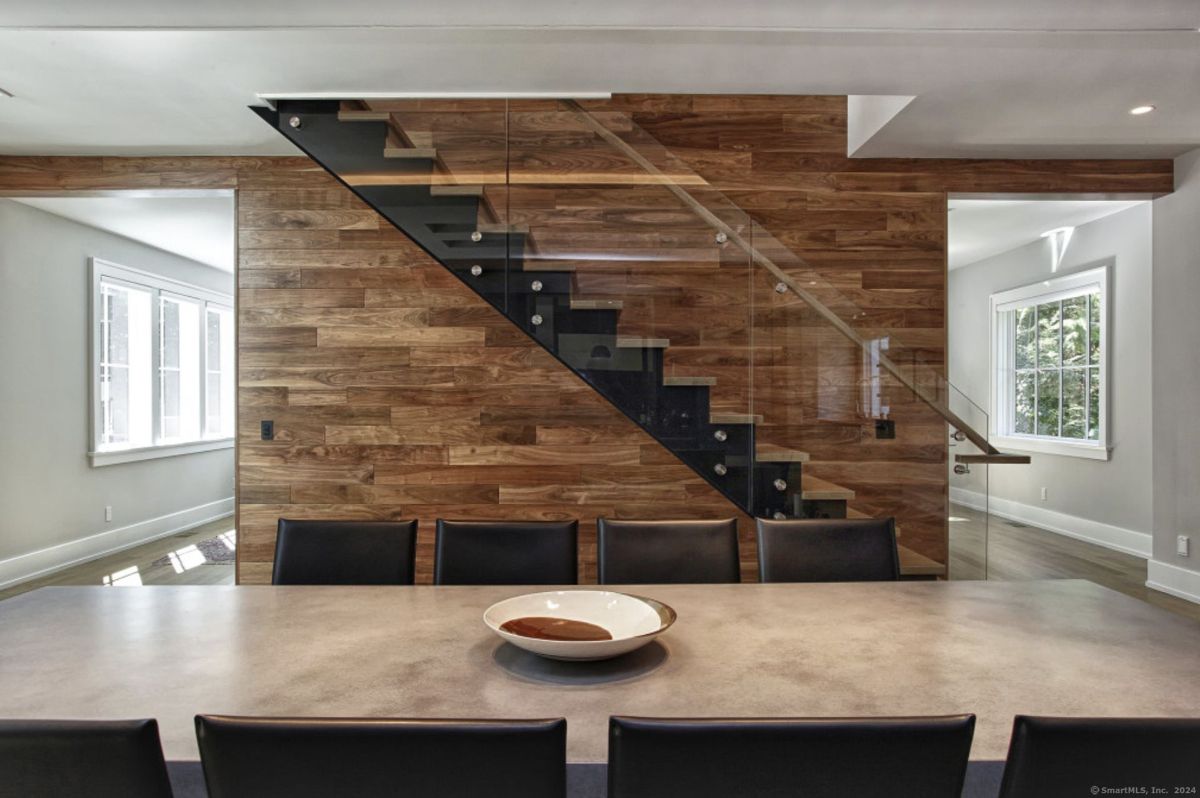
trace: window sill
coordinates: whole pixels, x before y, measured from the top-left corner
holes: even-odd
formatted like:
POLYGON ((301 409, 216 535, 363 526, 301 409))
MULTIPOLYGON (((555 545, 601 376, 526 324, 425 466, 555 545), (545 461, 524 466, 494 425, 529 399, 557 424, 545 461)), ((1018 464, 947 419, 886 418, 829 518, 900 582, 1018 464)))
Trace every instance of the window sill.
POLYGON ((1047 454, 1105 461, 1110 460, 1111 448, 1097 444, 1075 443, 1058 440, 1048 440, 1020 437, 1004 437, 998 436, 988 441, 996 448, 1006 452, 1012 452, 1036 454, 1047 454))
POLYGON ((163 458, 233 448, 234 438, 205 440, 158 446, 96 452, 88 452, 92 467, 100 467, 138 461, 163 458))

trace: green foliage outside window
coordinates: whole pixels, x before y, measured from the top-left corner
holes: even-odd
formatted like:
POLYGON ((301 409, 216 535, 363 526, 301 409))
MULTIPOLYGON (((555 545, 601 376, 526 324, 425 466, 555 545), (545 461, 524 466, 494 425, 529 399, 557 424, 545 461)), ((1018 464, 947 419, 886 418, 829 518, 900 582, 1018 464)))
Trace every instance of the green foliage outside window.
POLYGON ((1013 311, 1013 433, 1082 440, 1099 438, 1100 372, 1100 293, 1096 291, 1089 294, 1024 307, 1013 311))

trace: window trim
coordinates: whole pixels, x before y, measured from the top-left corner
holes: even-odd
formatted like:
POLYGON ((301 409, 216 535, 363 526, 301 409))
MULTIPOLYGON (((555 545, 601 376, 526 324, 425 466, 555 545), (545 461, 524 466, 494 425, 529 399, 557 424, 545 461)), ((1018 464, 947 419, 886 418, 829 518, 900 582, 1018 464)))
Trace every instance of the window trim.
MULTIPOLYGON (((202 383, 199 397, 200 439, 132 448, 100 450, 99 437, 103 424, 100 400, 99 367, 102 343, 98 327, 103 312, 101 290, 102 282, 106 281, 151 291, 151 333, 157 341, 160 318, 160 297, 163 293, 198 303, 200 307, 201 331, 199 344, 200 350, 201 380, 205 377, 206 356, 203 323, 208 305, 217 305, 232 312, 234 307, 233 297, 187 283, 91 256, 89 263, 91 294, 89 301, 88 333, 89 341, 89 457, 91 466, 95 467, 230 448, 234 446, 235 436, 219 438, 204 437, 206 414, 206 398, 202 383)), ((151 405, 153 417, 151 434, 152 440, 159 440, 161 429, 159 385, 160 348, 151 342, 151 405)))
POLYGON ((1109 460, 1112 448, 1109 444, 1109 380, 1111 289, 1111 263, 1101 266, 1000 292, 991 295, 990 388, 991 429, 992 443, 1000 448, 1017 452, 1052 454, 1091 459, 1109 460), (1011 432, 1012 403, 1007 399, 1012 390, 1012 349, 1007 345, 1012 333, 1009 320, 1002 320, 1001 315, 1021 307, 1069 298, 1087 293, 1098 284, 1100 290, 1101 302, 1100 325, 1100 403, 1097 441, 1088 441, 1044 436, 1015 434, 1011 432))

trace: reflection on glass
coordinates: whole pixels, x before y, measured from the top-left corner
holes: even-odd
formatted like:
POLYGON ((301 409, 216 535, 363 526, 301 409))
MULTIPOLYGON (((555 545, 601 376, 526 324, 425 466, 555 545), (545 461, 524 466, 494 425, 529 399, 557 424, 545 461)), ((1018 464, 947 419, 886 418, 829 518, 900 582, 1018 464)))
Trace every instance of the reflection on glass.
POLYGON ((1015 365, 1017 369, 1027 369, 1035 366, 1037 344, 1035 332, 1035 309, 1031 307, 1025 307, 1016 311, 1015 365))

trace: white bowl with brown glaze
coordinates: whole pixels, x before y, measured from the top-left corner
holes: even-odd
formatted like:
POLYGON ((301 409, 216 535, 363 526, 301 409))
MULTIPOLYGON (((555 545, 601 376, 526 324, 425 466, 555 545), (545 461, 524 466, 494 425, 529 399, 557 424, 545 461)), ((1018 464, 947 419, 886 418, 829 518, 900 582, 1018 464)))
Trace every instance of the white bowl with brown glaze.
POLYGON ((632 651, 652 641, 676 620, 673 608, 652 599, 604 590, 561 590, 521 595, 498 602, 487 609, 483 617, 485 624, 507 642, 541 656, 562 660, 599 660, 612 658, 632 651))

